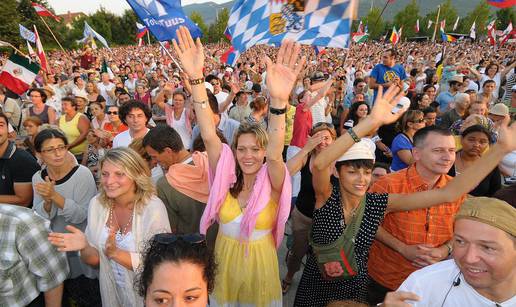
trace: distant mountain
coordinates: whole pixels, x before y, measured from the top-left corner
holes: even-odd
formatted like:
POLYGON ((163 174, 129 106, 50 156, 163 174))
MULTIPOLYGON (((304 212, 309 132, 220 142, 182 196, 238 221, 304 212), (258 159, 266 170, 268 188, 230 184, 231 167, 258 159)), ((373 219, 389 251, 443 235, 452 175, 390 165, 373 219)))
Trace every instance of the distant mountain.
MULTIPOLYGON (((191 12, 196 11, 203 17, 206 24, 211 24, 216 20, 217 12, 222 9, 225 8, 231 9, 235 1, 230 1, 222 4, 218 4, 213 2, 207 2, 199 4, 195 4, 187 5, 183 7, 184 12, 189 16, 191 12)), ((468 14, 481 0, 452 0, 452 3, 457 10, 460 17, 462 17, 468 14)), ((392 20, 395 14, 406 6, 412 0, 397 0, 388 6, 384 13, 383 18, 387 20, 392 20)), ((436 9, 438 5, 444 2, 443 0, 417 0, 420 8, 420 15, 424 16, 428 13, 436 9)), ((375 6, 380 6, 382 9, 386 0, 360 0, 359 10, 358 14, 360 17, 366 15, 372 4, 375 6)))

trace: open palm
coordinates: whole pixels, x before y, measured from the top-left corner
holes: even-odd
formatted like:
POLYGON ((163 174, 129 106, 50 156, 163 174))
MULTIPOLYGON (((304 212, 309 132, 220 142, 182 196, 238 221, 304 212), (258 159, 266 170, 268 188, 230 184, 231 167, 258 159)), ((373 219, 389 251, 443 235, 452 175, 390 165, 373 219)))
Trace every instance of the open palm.
POLYGON ((272 100, 288 101, 289 95, 296 82, 298 75, 303 68, 306 59, 303 56, 299 61, 300 45, 286 39, 280 47, 275 64, 269 57, 265 57, 265 61, 267 65, 266 76, 266 84, 272 100))
POLYGON ((191 78, 198 78, 202 77, 202 73, 204 65, 204 58, 205 60, 202 43, 198 37, 194 43, 194 41, 189 31, 186 27, 182 26, 176 31, 177 41, 175 39, 172 41, 174 49, 180 61, 183 68, 187 75, 191 78))
POLYGON ((378 89, 377 97, 375 101, 370 115, 371 119, 380 126, 390 124, 398 120, 405 110, 399 110, 398 112, 394 113, 391 112, 396 105, 400 98, 403 97, 403 92, 400 92, 400 88, 398 86, 392 85, 384 94, 381 85, 378 89))

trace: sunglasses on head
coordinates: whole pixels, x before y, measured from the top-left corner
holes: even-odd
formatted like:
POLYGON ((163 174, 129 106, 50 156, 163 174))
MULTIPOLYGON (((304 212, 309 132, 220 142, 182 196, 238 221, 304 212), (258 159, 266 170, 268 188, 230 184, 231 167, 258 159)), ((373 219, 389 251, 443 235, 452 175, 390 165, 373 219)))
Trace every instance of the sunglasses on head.
POLYGON ((153 241, 163 244, 171 244, 179 240, 189 243, 193 245, 197 244, 201 244, 205 243, 206 239, 204 235, 198 234, 176 235, 172 233, 159 233, 161 234, 156 234, 153 239, 153 241))

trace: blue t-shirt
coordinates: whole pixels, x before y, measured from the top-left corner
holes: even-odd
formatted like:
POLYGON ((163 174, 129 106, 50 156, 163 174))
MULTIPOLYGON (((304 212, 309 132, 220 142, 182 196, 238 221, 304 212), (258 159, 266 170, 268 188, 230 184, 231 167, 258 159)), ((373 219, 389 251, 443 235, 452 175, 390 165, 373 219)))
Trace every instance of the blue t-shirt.
POLYGON ((436 100, 439 104, 439 111, 442 112, 446 112, 448 109, 449 104, 454 101, 454 95, 447 91, 443 92, 441 92, 436 98, 436 100))
MULTIPOLYGON (((370 77, 374 78, 377 84, 381 85, 387 82, 392 81, 396 76, 401 80, 405 80, 407 77, 406 73, 402 65, 396 64, 392 67, 385 66, 384 64, 376 64, 371 72, 370 77)), ((377 94, 377 89, 374 90, 373 104, 377 94)))
POLYGON ((401 133, 399 133, 394 139, 391 145, 392 158, 391 169, 393 171, 397 171, 408 167, 408 165, 403 162, 399 157, 397 154, 399 150, 412 150, 413 146, 412 142, 410 140, 405 134, 401 133))

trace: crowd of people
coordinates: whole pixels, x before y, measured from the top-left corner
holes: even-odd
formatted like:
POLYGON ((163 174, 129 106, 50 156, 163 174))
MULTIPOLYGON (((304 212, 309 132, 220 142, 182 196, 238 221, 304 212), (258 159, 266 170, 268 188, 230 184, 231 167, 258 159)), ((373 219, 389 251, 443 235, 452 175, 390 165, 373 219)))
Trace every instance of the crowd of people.
POLYGON ((29 90, 20 97, 0 84, 0 306, 284 306, 283 296, 291 290, 296 272, 301 274, 293 306, 516 306, 516 123, 516 60, 514 43, 496 49, 479 41, 436 44, 429 42, 405 42, 393 47, 377 41, 353 45, 347 50, 330 48, 316 54, 312 48, 286 40, 280 47, 256 46, 242 54, 235 68, 220 62, 225 43, 204 45, 181 26, 171 50, 176 60, 162 54, 156 45, 50 52, 50 71, 41 71, 29 90), (288 248, 286 259, 277 259, 280 246, 288 248), (284 260, 288 271, 281 277, 279 266, 284 260))

